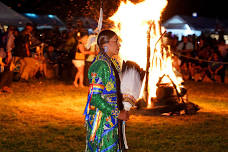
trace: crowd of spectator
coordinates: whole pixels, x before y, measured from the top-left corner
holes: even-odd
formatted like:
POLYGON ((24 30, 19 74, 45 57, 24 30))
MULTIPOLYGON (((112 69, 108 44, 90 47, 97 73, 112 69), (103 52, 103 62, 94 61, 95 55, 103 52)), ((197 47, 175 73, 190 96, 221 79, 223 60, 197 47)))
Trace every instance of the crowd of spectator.
MULTIPOLYGON (((61 31, 57 28, 49 30, 37 30, 32 24, 27 24, 22 31, 18 31, 18 29, 12 26, 9 26, 7 32, 0 31, 0 93, 5 92, 11 92, 10 85, 12 81, 21 81, 28 82, 32 79, 38 79, 42 78, 49 79, 57 79, 72 83, 77 87, 84 87, 84 85, 88 85, 88 80, 86 76, 84 79, 84 73, 87 73, 88 68, 95 56, 96 52, 96 45, 90 47, 86 47, 89 36, 88 31, 79 29, 73 29, 65 31, 61 31)), ((173 57, 174 60, 173 65, 178 72, 181 73, 184 80, 203 81, 207 78, 212 81, 218 81, 224 83, 225 79, 226 66, 228 59, 228 54, 227 52, 228 46, 222 37, 218 40, 214 39, 209 36, 202 35, 198 37, 194 35, 184 36, 179 41, 177 36, 167 33, 166 37, 168 38, 167 44, 169 45, 174 56, 173 57)))
POLYGON ((171 32, 167 34, 169 44, 174 55, 175 62, 180 64, 175 64, 177 71, 181 73, 184 80, 203 81, 206 79, 209 80, 224 83, 225 81, 226 68, 228 63, 228 45, 224 43, 226 42, 222 36, 217 40, 203 34, 197 37, 194 35, 182 36, 182 39, 179 41, 177 36, 173 36, 171 32))
MULTIPOLYGON (((0 86, 0 93, 5 92, 11 92, 10 85, 12 81, 19 81, 28 82, 34 79, 56 79, 64 81, 67 83, 73 83, 77 86, 78 79, 74 81, 76 71, 80 71, 80 68, 74 66, 71 60, 75 60, 75 56, 76 52, 81 52, 84 56, 83 62, 85 62, 85 57, 94 56, 90 49, 83 50, 80 47, 85 45, 78 45, 82 43, 81 39, 88 38, 88 32, 84 30, 73 29, 64 31, 61 31, 57 28, 50 30, 38 30, 31 24, 27 24, 21 32, 15 27, 9 26, 6 32, 0 31, 0 86)), ((84 79, 84 73, 80 75, 80 79, 84 79)), ((84 82, 84 84, 88 84, 88 82, 84 82)), ((85 85, 79 85, 82 87, 85 85)))

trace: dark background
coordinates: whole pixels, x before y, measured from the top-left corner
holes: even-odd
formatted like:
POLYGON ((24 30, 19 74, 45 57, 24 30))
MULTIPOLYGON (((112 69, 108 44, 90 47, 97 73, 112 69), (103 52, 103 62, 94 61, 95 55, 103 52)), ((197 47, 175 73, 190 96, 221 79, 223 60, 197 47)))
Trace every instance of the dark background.
POLYGON ((208 17, 219 18, 228 18, 228 12, 227 14, 228 7, 225 3, 225 0, 168 0, 168 4, 163 14, 163 17, 167 19, 168 16, 168 18, 176 14, 186 15, 190 15, 191 16, 193 12, 197 12, 198 14, 198 16, 208 17))
MULTIPOLYGON (((20 13, 24 13, 28 12, 30 13, 45 14, 52 14, 56 15, 62 19, 62 20, 66 21, 73 17, 82 16, 87 16, 92 17, 96 19, 99 15, 98 16, 100 6, 103 1, 103 6, 105 17, 103 18, 107 18, 113 14, 117 10, 120 0, 1 0, 2 2, 15 10, 20 13)), ((228 13, 225 11, 228 7, 223 0, 168 0, 168 4, 162 16, 162 21, 164 21, 176 14, 183 15, 189 15, 191 16, 193 12, 197 12, 199 17, 200 16, 218 18, 228 18, 228 13)), ((130 0, 136 3, 143 0, 130 0)))

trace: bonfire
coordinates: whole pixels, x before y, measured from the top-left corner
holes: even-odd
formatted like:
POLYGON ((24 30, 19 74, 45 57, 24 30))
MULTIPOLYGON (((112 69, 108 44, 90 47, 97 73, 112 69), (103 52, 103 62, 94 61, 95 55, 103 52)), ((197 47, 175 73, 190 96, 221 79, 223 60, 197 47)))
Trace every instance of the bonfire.
MULTIPOLYGON (((163 38, 165 34, 165 29, 161 26, 160 22, 160 18, 163 11, 167 4, 167 0, 146 0, 136 4, 131 3, 130 1, 122 2, 121 3, 117 11, 114 15, 110 17, 110 20, 114 22, 115 26, 113 29, 120 36, 121 40, 120 56, 123 61, 133 61, 142 68, 145 75, 143 80, 142 87, 139 99, 138 107, 140 107, 142 101, 145 102, 147 109, 151 109, 158 105, 167 106, 167 105, 172 107, 167 110, 161 112, 165 112, 178 113, 183 110, 187 113, 193 113, 188 111, 185 104, 189 103, 187 97, 187 92, 183 85, 183 80, 181 76, 177 76, 175 68, 172 65, 173 60, 172 59, 173 55, 168 46, 163 42, 163 38)), ((194 111, 198 110, 197 106, 191 102, 191 109, 195 109, 194 111)))

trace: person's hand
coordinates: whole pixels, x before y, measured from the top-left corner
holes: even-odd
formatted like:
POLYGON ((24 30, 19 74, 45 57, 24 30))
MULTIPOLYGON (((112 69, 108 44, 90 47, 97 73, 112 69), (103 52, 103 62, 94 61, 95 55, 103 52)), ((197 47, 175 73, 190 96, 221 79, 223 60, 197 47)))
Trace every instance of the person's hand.
POLYGON ((118 119, 126 121, 129 120, 129 115, 127 111, 123 110, 121 110, 119 114, 118 119))

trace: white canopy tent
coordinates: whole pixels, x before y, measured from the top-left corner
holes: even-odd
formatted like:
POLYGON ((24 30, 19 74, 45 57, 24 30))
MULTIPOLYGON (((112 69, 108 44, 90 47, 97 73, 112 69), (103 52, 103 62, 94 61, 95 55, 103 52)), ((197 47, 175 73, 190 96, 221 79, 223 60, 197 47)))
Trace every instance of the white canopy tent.
POLYGON ((26 23, 31 23, 31 21, 29 19, 18 13, 4 4, 0 1, 0 25, 5 25, 9 26, 11 25, 19 27, 25 26, 26 23))
POLYGON ((214 38, 218 39, 219 37, 218 33, 219 31, 223 31, 224 33, 224 39, 226 40, 226 44, 228 44, 228 20, 226 19, 209 18, 205 17, 196 17, 180 15, 176 15, 172 17, 164 23, 163 24, 167 32, 170 32, 178 37, 180 41, 183 35, 185 36, 195 34, 196 36, 200 36, 202 32, 206 32, 209 33, 212 38, 214 38))

